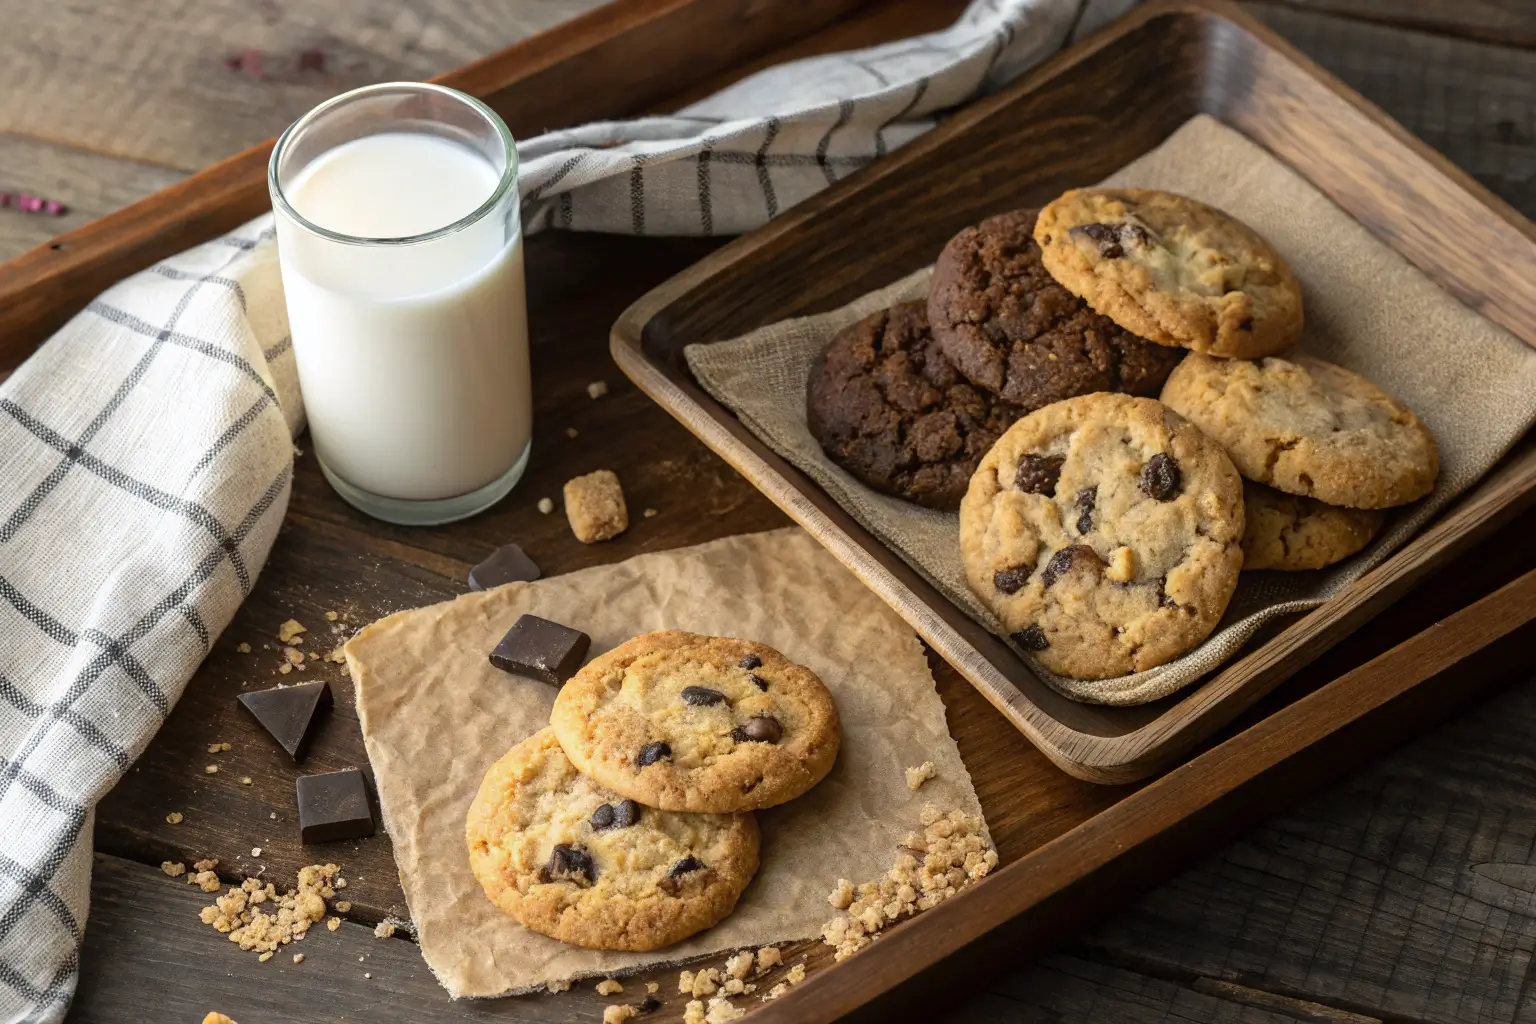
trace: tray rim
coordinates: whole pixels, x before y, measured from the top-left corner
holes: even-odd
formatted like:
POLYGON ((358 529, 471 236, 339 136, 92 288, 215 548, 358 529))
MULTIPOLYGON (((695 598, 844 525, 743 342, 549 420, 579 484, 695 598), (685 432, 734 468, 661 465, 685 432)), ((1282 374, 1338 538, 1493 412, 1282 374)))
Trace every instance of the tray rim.
MULTIPOLYGON (((673 303, 762 246, 783 239, 851 193, 909 163, 1154 20, 1179 16, 1214 19, 1244 34, 1264 57, 1285 61, 1307 82, 1335 93, 1473 203, 1534 243, 1536 226, 1229 0, 1153 0, 1042 64, 1006 90, 970 106, 908 146, 727 245, 641 297, 613 324, 609 350, 620 369, 642 390, 748 479, 896 610, 932 646, 1062 770, 1087 781, 1114 784, 1140 780, 1177 762, 1195 745, 1396 600, 1421 579, 1536 500, 1536 446, 1522 445, 1392 556, 1342 592, 1215 671, 1157 717, 1116 737, 1081 732, 1049 714, 1020 690, 902 579, 879 563, 866 545, 885 546, 851 516, 852 532, 839 525, 782 471, 801 477, 813 492, 821 489, 764 444, 689 377, 652 361, 641 345, 646 326, 673 303), (1181 710, 1179 726, 1169 729, 1170 714, 1181 710)), ((1365 226, 1462 301, 1536 348, 1536 324, 1457 286, 1415 260, 1411 248, 1368 222, 1365 226)), ((932 585, 908 568, 916 583, 947 603, 932 585)), ((1335 192, 1296 168, 1337 203, 1335 192)))

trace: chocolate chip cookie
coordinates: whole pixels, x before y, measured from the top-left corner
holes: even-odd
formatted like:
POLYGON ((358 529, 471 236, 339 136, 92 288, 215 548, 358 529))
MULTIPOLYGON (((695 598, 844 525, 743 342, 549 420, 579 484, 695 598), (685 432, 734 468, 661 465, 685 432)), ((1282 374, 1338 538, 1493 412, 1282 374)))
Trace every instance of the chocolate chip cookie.
POLYGON ((1326 504, 1311 498, 1287 494, 1251 481, 1244 481, 1245 530, 1242 543, 1245 570, 1311 570, 1331 565, 1363 549, 1380 529, 1385 516, 1378 510, 1345 508, 1326 504))
POLYGON ((924 302, 908 302, 871 315, 835 334, 812 365, 807 386, 807 414, 810 431, 833 460, 874 489, 938 509, 957 509, 972 472, 988 448, 1023 411, 969 384, 946 358, 930 334, 924 302))
POLYGON ((1109 678, 1157 667, 1194 648, 1213 630, 1234 591, 1242 563, 1243 505, 1241 480, 1225 453, 1196 427, 1155 400, 1098 393, 1059 402, 1026 416, 1009 429, 981 462, 959 512, 961 553, 970 586, 1001 620, 1011 641, 1056 674, 1079 679, 1109 678))
POLYGON ((1154 396, 1184 352, 1148 342, 1092 309, 1048 273, 1032 233, 1039 210, 1028 209, 999 215, 958 233, 944 248, 935 266, 928 299, 928 316, 935 336, 949 360, 971 381, 1027 413, 1064 398, 1102 391, 1154 396))
POLYGON ((839 715, 830 693, 814 673, 764 645, 744 640, 666 631, 638 636, 590 662, 562 688, 551 713, 551 727, 573 763, 598 783, 642 804, 669 810, 722 813, 774 806, 801 795, 822 779, 833 766, 840 743, 839 715))
POLYGON ((1276 353, 1292 345, 1300 336, 1303 320, 1300 286, 1286 263, 1259 234, 1233 217, 1189 198, 1159 191, 1135 189, 1085 189, 1069 191, 1043 209, 1033 231, 1045 266, 1058 281, 1122 327, 1152 341, 1225 357, 1252 358, 1276 353))
POLYGON ((714 924, 730 913, 759 864, 759 831, 751 814, 692 814, 655 810, 610 792, 576 770, 549 729, 544 729, 513 747, 489 769, 467 814, 466 833, 471 869, 494 904, 528 928, 574 945, 597 949, 645 951, 667 946, 714 924))
POLYGON ((1430 493, 1439 471, 1438 449, 1429 430, 1411 410, 1363 377, 1333 364, 1301 355, 1289 360, 1272 357, 1253 362, 1192 355, 1171 375, 1161 399, 1222 445, 1243 476, 1288 493, 1316 498, 1326 504, 1358 508, 1383 508, 1404 504, 1430 493))

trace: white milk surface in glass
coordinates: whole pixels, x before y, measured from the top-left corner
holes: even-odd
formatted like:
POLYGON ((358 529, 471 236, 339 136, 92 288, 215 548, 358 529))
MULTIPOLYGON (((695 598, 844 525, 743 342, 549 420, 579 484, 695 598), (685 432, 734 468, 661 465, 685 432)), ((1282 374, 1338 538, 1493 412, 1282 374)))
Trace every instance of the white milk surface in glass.
MULTIPOLYGON (((502 217, 493 214, 441 238, 407 245, 352 245, 321 238, 280 216, 276 219, 283 281, 304 403, 316 452, 330 470, 355 487, 393 499, 430 500, 463 495, 493 482, 516 462, 531 437, 531 397, 521 232, 509 234, 502 217)), ((427 134, 392 132, 363 137, 323 153, 283 190, 290 204, 302 217, 327 230, 361 238, 401 238, 442 229, 477 210, 495 191, 500 175, 487 160, 465 146, 427 134)))

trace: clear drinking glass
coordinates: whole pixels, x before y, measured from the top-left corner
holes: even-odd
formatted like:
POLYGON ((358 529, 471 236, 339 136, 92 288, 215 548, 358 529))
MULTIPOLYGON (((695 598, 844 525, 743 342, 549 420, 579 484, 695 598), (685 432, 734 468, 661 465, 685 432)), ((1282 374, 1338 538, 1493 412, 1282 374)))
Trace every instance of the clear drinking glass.
POLYGON ((455 90, 429 84, 389 83, 357 89, 319 105, 283 132, 270 158, 268 180, 292 339, 313 446, 327 480, 346 501, 372 516, 395 523, 424 526, 467 517, 495 503, 518 482, 529 457, 532 413, 516 150, 506 124, 484 104, 455 90))

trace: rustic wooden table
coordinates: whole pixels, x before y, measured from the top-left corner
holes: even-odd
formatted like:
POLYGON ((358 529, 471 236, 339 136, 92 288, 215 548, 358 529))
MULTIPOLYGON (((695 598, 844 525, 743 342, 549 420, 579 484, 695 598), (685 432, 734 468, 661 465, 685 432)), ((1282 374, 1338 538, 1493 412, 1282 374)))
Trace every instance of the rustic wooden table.
MULTIPOLYGON (((710 240, 618 239, 546 234, 531 242, 529 260, 539 402, 534 462, 516 493, 493 512, 448 530, 398 530, 360 519, 327 489, 310 455, 300 457, 288 522, 260 581, 159 735, 96 815, 96 866, 80 988, 71 1021, 194 1021, 216 1007, 242 1020, 596 1021, 605 1002, 591 992, 485 1004, 449 1004, 407 938, 374 939, 372 924, 405 911, 385 836, 325 851, 346 866, 353 908, 339 932, 305 946, 306 964, 257 963, 195 920, 204 895, 163 876, 157 864, 217 855, 231 877, 260 869, 281 881, 315 857, 297 844, 291 767, 234 705, 233 695, 277 680, 277 624, 297 617, 321 650, 383 613, 459 594, 468 567, 500 543, 516 538, 551 573, 786 523, 776 508, 618 376, 606 354, 607 326, 630 300, 718 245, 710 240), (615 541, 589 549, 575 542, 559 516, 541 516, 533 506, 571 474, 621 464, 632 505, 660 510, 615 541), (599 401, 587 398, 586 383, 604 378, 613 390, 599 401)), ((1535 678, 1246 835, 1040 963, 956 997, 955 1021, 1310 1021, 1469 1022, 1536 1020, 1536 994, 1528 983, 1536 940, 1536 760, 1527 739, 1536 716, 1535 678)), ((588 8, 593 0, 385 2, 139 4, 0 2, 0 189, 58 198, 72 210, 62 221, 0 209, 0 258, 8 257, 272 134, 321 98, 366 81, 433 75, 588 8)), ((1298 0, 1250 4, 1257 15, 1528 215, 1536 216, 1536 5, 1526 0, 1298 0)), ((821 33, 821 47, 854 45, 922 30, 947 21, 959 1, 892 0, 821 33)), ((304 768, 317 772, 365 762, 346 685, 304 768)), ((1536 564, 1536 547, 1515 543, 1509 557, 1523 570, 1536 564)), ((341 683, 342 669, 319 661, 307 670, 341 683)), ((1523 539, 1536 522, 1529 514, 1501 537, 1523 539)), ((964 687, 940 664, 941 685, 964 687)), ((977 700, 964 714, 996 714, 977 700)))

